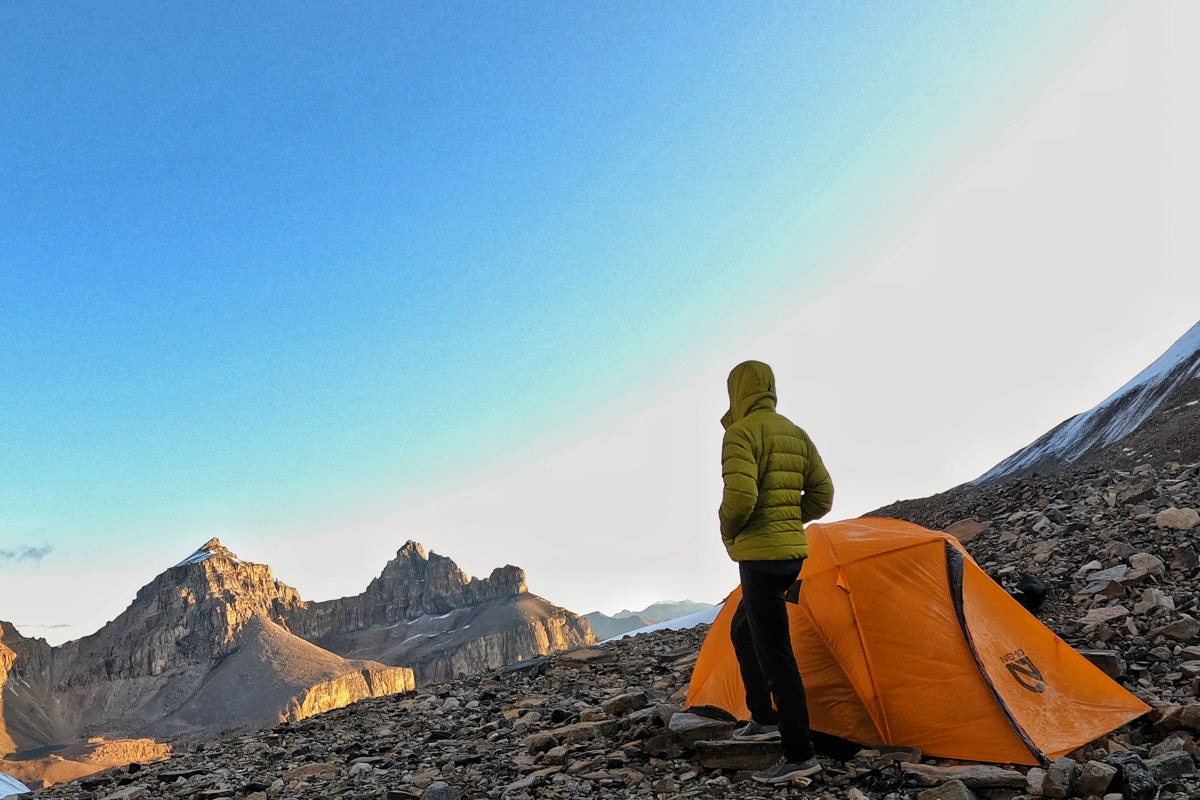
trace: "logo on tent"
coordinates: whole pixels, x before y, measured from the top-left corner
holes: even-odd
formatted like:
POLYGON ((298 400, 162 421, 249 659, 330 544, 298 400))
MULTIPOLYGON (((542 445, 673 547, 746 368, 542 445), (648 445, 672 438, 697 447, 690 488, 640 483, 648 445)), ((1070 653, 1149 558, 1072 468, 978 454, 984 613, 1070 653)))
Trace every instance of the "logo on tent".
POLYGON ((1021 649, 1004 655, 1001 659, 1012 676, 1023 688, 1036 693, 1044 692, 1045 684, 1042 675, 1029 657, 1021 649))

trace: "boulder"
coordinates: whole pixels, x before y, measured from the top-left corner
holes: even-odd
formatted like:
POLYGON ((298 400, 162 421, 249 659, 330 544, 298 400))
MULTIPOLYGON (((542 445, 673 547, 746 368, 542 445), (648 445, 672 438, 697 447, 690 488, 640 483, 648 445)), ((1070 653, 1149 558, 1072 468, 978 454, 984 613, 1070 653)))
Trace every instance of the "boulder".
POLYGON ((1046 775, 1043 787, 1043 793, 1045 797, 1060 799, 1070 797, 1075 786, 1076 778, 1079 766, 1072 758, 1060 757, 1053 760, 1046 771, 1046 775))
POLYGON ((917 794, 917 800, 978 800, 978 796, 965 784, 958 780, 951 780, 932 788, 923 790, 917 794))
POLYGON ((734 730, 734 723, 729 721, 716 720, 693 713, 683 712, 673 715, 669 724, 669 729, 682 744, 689 747, 702 740, 718 740, 731 738, 734 730))
POLYGON ((1079 654, 1081 655, 1111 678, 1118 679, 1126 673, 1126 663, 1117 650, 1100 650, 1080 649, 1079 654))
POLYGON ((1184 530, 1189 530, 1200 525, 1200 512, 1192 508, 1181 509, 1172 506, 1159 512, 1155 518, 1155 524, 1160 528, 1184 530))
POLYGON ((985 530, 986 526, 977 519, 970 518, 961 520, 945 528, 945 532, 957 538, 961 543, 965 544, 973 540, 985 530))
POLYGON ((706 741, 695 741, 694 745, 701 766, 710 769, 756 770, 768 767, 775 763, 780 757, 781 749, 778 742, 744 742, 732 740, 706 741))
POLYGON ((1181 614, 1179 619, 1151 631, 1151 636, 1162 636, 1177 642, 1188 642, 1195 638, 1200 632, 1200 621, 1186 614, 1181 614))
POLYGON ((1078 796, 1085 798, 1095 796, 1102 796, 1107 793, 1109 787, 1119 771, 1116 766, 1092 760, 1084 765, 1075 786, 1075 791, 1078 796))
POLYGON ((1181 750, 1165 753, 1150 758, 1147 763, 1155 780, 1164 784, 1183 776, 1194 774, 1196 770, 1195 761, 1189 753, 1181 750))
POLYGON ((900 767, 903 773, 912 777, 918 782, 925 785, 935 785, 950 781, 958 781, 973 789, 1023 788, 1027 782, 1025 776, 1019 772, 991 765, 973 765, 939 766, 928 764, 901 763, 900 767))

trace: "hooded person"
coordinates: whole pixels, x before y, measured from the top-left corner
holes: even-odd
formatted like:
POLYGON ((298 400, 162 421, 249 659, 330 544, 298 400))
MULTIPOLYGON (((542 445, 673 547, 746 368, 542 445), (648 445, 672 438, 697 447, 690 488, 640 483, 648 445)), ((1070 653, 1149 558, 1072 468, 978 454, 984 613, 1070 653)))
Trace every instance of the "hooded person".
POLYGON ((760 361, 747 361, 735 367, 728 377, 729 409, 721 421, 725 429, 722 445, 723 493, 719 514, 721 537, 730 558, 739 564, 742 598, 731 620, 731 638, 745 687, 751 720, 734 734, 736 739, 755 740, 780 739, 784 757, 773 767, 753 774, 755 780, 766 783, 782 783, 817 773, 821 768, 812 746, 806 695, 791 644, 785 594, 795 582, 809 551, 803 525, 824 515, 832 508, 833 484, 817 450, 805 431, 776 411, 777 397, 772 369, 760 361))

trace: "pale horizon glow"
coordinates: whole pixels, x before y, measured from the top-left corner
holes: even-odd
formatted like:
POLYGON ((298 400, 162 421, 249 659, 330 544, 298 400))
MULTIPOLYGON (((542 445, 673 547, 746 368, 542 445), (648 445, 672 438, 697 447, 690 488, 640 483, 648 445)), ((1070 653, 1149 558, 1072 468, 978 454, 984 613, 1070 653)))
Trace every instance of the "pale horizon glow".
MULTIPOLYGON (((75 291, 69 274, 15 302, 0 296, 0 331, 6 372, 0 488, 0 619, 55 643, 88 635, 121 612, 143 584, 214 536, 245 561, 268 564, 307 601, 358 594, 409 538, 480 578, 508 563, 525 569, 529 590, 579 614, 642 608, 662 599, 719 603, 738 579, 715 530, 725 375, 739 360, 761 359, 775 368, 781 409, 812 435, 835 481, 834 521, 968 482, 1067 418, 1094 406, 1148 365, 1200 319, 1199 142, 1200 6, 1157 3, 1063 4, 1054 15, 1023 6, 992 40, 978 19, 970 40, 900 45, 889 59, 929 59, 915 91, 859 149, 821 155, 845 172, 824 176, 809 149, 836 145, 876 98, 863 73, 829 71, 802 125, 784 118, 756 74, 792 66, 788 35, 687 27, 680 40, 625 55, 664 70, 661 85, 641 85, 636 74, 598 72, 601 49, 556 63, 552 88, 531 77, 544 51, 472 28, 472 42, 512 79, 565 94, 521 94, 510 109, 480 74, 450 75, 472 92, 443 113, 398 73, 383 83, 415 118, 376 116, 367 80, 337 142, 378 156, 378 171, 393 181, 391 139, 418 140, 432 190, 389 191, 368 160, 345 163, 350 184, 378 191, 343 221, 337 206, 361 201, 322 171, 302 138, 274 143, 297 149, 258 197, 235 181, 172 212, 222 226, 211 243, 195 227, 164 232, 126 217, 104 265, 81 318, 36 304, 75 291), (536 125, 525 161, 504 161, 520 136, 495 140, 457 129, 506 125, 510 111, 536 125), (159 268, 193 244, 213 260, 228 257, 219 285, 201 279, 208 262, 185 263, 162 289, 159 268), (713 49, 712 95, 680 102, 696 86, 670 83, 707 63, 691 50, 699 42, 713 49), (553 103, 584 90, 614 118, 570 117, 553 103), (253 226, 273 230, 256 202, 294 218, 295 228, 268 243, 253 226), (151 337, 108 338, 104 328, 145 312, 151 337), (60 343, 64 369, 38 364, 40 338, 60 343), (392 265, 420 257, 434 269, 395 278, 392 265), (138 349, 150 350, 170 379, 142 369, 138 349), (443 149, 428 118, 455 130, 443 149), (978 82, 947 88, 956 66, 978 82), (811 135, 789 152, 789 124, 811 135), (955 42, 961 63, 929 52, 955 42), (280 284, 258 276, 307 269, 280 284), (225 201, 246 219, 220 216, 225 201), (714 83, 727 71, 746 84, 714 83)), ((48 207, 3 235, 22 257, 0 268, 5 288, 22 290, 29 271, 86 262, 92 225, 117 225, 100 206, 62 211, 81 239, 60 251, 41 237, 48 207)), ((165 203, 185 203, 172 183, 204 180, 170 155, 125 166, 154 173, 165 203)), ((855 19, 880 41, 906 41, 900 19, 855 19)), ((285 119, 299 130, 323 125, 319 105, 285 119)), ((614 10, 592 22, 619 40, 625 20, 614 10)), ((835 7, 815 4, 842 41, 835 7)), ((112 125, 139 125, 136 113, 117 110, 112 125)), ((433 57, 414 44, 404 57, 433 57)))

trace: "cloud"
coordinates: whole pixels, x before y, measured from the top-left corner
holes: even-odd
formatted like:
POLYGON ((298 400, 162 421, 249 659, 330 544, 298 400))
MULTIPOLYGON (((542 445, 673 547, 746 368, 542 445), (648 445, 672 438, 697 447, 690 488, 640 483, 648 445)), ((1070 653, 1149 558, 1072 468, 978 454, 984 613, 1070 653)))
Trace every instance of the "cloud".
POLYGON ((27 562, 38 563, 55 549, 50 545, 40 545, 38 546, 18 546, 14 548, 0 548, 0 562, 6 561, 27 562))

